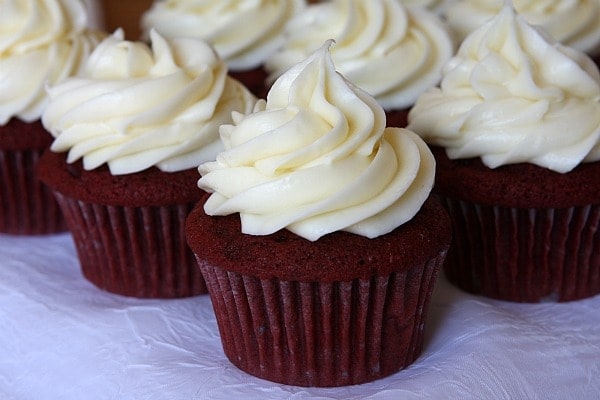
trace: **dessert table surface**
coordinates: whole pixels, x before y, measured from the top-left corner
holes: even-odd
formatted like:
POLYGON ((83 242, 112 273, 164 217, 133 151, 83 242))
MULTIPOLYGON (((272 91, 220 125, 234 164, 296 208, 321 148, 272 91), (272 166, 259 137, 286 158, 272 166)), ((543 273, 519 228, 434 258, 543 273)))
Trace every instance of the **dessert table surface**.
POLYGON ((99 290, 82 277, 71 236, 65 233, 48 236, 22 237, 0 234, 0 399, 26 399, 320 399, 600 399, 600 296, 570 303, 520 304, 493 300, 467 294, 454 287, 440 273, 429 310, 423 354, 411 366, 389 377, 366 384, 337 388, 308 388, 280 385, 253 377, 235 368, 223 354, 209 295, 174 300, 140 299, 123 297, 99 290))

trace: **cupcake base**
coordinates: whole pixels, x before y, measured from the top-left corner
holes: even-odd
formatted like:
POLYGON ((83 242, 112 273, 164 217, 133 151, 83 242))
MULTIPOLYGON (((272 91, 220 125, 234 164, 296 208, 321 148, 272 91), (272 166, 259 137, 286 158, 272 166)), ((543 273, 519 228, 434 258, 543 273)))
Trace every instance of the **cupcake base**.
POLYGON ((59 233, 67 229, 62 213, 52 193, 38 178, 36 171, 38 160, 51 143, 52 137, 44 128, 39 120, 31 123, 27 123, 14 118, 0 128, 0 232, 17 235, 35 235, 59 233))
POLYGON ((65 155, 46 151, 39 164, 40 178, 53 189, 56 198, 62 209, 76 247, 83 275, 96 286, 111 293, 142 298, 180 298, 207 293, 206 285, 197 265, 194 255, 186 244, 184 227, 185 219, 203 192, 195 186, 198 176, 196 169, 173 173, 165 173, 155 168, 134 174, 114 176, 104 167, 91 171, 84 170, 80 162, 67 165, 65 155))
POLYGON ((448 280, 465 291, 493 298, 518 302, 569 301, 590 297, 600 293, 600 238, 597 232, 600 225, 600 206, 575 207, 560 209, 525 209, 488 206, 447 199, 446 203, 454 221, 455 241, 448 254, 445 270, 448 280))
POLYGON ((433 151, 437 161, 436 191, 444 201, 453 221, 454 238, 444 268, 449 281, 468 292, 492 298, 516 302, 569 301, 581 299, 600 294, 600 195, 597 189, 600 185, 600 163, 584 164, 567 174, 559 174, 531 164, 518 164, 492 169, 486 168, 478 159, 462 160, 449 160, 442 149, 434 147, 433 151))
POLYGON ((289 385, 331 387, 357 384, 372 381, 392 374, 413 363, 422 351, 426 314, 436 279, 450 241, 450 223, 446 212, 438 202, 430 199, 414 220, 391 233, 374 239, 369 239, 343 232, 329 234, 315 242, 309 242, 286 230, 264 236, 251 236, 240 233, 239 216, 209 217, 204 213, 202 200, 188 218, 186 231, 190 245, 196 254, 211 297, 225 354, 233 364, 245 372, 264 379, 289 385))

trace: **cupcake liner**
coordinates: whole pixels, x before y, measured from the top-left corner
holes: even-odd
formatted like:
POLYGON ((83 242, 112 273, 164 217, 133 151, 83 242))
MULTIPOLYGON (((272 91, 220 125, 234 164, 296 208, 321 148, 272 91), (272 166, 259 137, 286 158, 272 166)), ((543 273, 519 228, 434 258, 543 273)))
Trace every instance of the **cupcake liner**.
POLYGON ((449 281, 468 292, 498 299, 520 302, 567 301, 582 299, 600 293, 600 205, 593 205, 556 209, 513 208, 482 205, 446 198, 446 205, 453 220, 454 237, 444 269, 449 281))
POLYGON ((412 363, 422 352, 426 314, 437 275, 445 256, 444 251, 424 265, 416 266, 405 272, 345 282, 306 282, 265 279, 228 271, 208 264, 199 258, 200 269, 205 277, 215 312, 225 354, 234 365, 252 375, 268 380, 291 385, 331 387, 363 383, 390 375, 412 363))
POLYGON ((174 298, 191 296, 207 293, 206 286, 197 265, 194 255, 187 246, 184 233, 185 218, 194 206, 194 202, 179 205, 165 206, 130 207, 102 205, 80 201, 66 197, 58 192, 54 193, 62 209, 73 237, 84 276, 97 287, 112 293, 143 298, 174 298))
POLYGON ((0 188, 0 232, 18 235, 35 235, 56 233, 66 231, 66 226, 60 208, 56 202, 51 191, 38 180, 35 171, 35 166, 43 151, 38 149, 19 151, 0 151, 0 188))

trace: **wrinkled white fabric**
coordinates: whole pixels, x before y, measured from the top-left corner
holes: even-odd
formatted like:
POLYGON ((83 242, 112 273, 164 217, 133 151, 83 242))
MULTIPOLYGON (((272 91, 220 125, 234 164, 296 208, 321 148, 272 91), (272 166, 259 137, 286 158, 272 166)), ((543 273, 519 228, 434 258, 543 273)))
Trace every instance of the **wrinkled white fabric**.
POLYGON ((90 170, 106 163, 113 174, 126 174, 140 171, 153 166, 169 172, 195 168, 200 163, 213 159, 222 148, 217 128, 222 124, 230 123, 232 111, 244 114, 251 111, 256 100, 245 87, 227 75, 227 66, 209 45, 199 39, 187 38, 166 39, 154 30, 152 34, 152 48, 143 43, 123 40, 123 32, 119 30, 98 45, 87 61, 81 73, 47 89, 50 101, 42 116, 43 125, 55 138, 51 148, 54 152, 68 152, 67 163, 82 159, 84 168, 90 170))
POLYGON ((269 92, 266 103, 260 102, 254 113, 235 118, 234 124, 221 126, 221 136, 226 149, 217 155, 216 160, 198 166, 202 177, 198 183, 200 188, 212 194, 203 207, 209 215, 241 214, 242 232, 257 235, 270 234, 285 228, 309 240, 315 240, 329 233, 343 230, 371 238, 385 234, 411 219, 419 210, 431 191, 435 167, 433 156, 423 141, 414 133, 398 128, 386 128, 384 111, 374 99, 348 82, 336 71, 330 56, 330 40, 308 58, 288 71, 277 80, 269 92))
POLYGON ((232 71, 248 70, 260 66, 281 44, 285 25, 292 16, 305 6, 305 0, 158 0, 141 16, 141 25, 147 37, 151 29, 156 29, 167 37, 178 37, 185 36, 201 38, 212 44, 232 71))
POLYGON ((376 382, 340 388, 308 388, 280 385, 253 377, 235 368, 224 355, 209 296, 172 300, 139 300, 103 292, 85 280, 80 271, 75 249, 69 234, 43 237, 17 237, 0 234, 0 398, 10 400, 32 399, 61 400, 150 399, 243 400, 387 400, 391 399, 508 400, 596 400, 600 394, 600 296, 571 303, 514 304, 468 295, 453 287, 441 275, 436 284, 426 324, 424 350, 420 357, 406 369, 376 382))
POLYGON ((479 157, 491 169, 503 165, 524 162, 532 163, 562 173, 570 171, 582 162, 600 161, 600 73, 594 63, 582 53, 563 46, 530 25, 507 4, 497 15, 466 38, 453 59, 446 65, 440 86, 425 92, 410 111, 408 128, 416 132, 428 142, 445 147, 450 159, 479 157))

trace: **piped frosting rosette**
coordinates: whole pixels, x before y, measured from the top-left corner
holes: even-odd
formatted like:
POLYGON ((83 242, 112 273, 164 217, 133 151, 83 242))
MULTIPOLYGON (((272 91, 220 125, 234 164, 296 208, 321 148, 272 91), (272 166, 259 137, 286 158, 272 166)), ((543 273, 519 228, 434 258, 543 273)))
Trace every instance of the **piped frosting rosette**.
POLYGON ((416 7, 405 7, 400 0, 334 0, 310 5, 291 20, 287 27, 285 44, 267 60, 266 67, 270 74, 269 80, 274 80, 293 65, 303 60, 322 45, 325 40, 332 38, 336 40, 336 46, 330 50, 336 67, 346 78, 377 99, 385 109, 403 109, 413 104, 419 94, 440 81, 442 66, 450 59, 455 49, 449 32, 438 17, 429 11, 416 7))
POLYGON ((146 33, 154 28, 167 37, 189 36, 203 39, 213 46, 232 71, 248 70, 260 66, 282 43, 285 24, 297 12, 305 6, 305 0, 186 0, 166 0, 157 2, 142 16, 141 23, 146 33))
POLYGON ((28 123, 39 119, 48 101, 44 85, 56 83, 78 72, 86 58, 97 44, 104 37, 102 33, 88 29, 88 18, 85 3, 75 0, 9 0, 0 2, 0 125, 6 124, 10 118, 17 117, 28 123))
POLYGON ((199 170, 202 176, 198 183, 199 187, 212 193, 205 204, 205 212, 210 215, 226 215, 240 212, 243 233, 257 235, 269 234, 285 228, 311 241, 331 232, 342 230, 372 238, 389 232, 412 218, 429 195, 433 183, 435 162, 425 143, 414 133, 398 128, 385 128, 385 115, 380 105, 370 96, 350 83, 336 71, 329 52, 330 40, 312 55, 289 70, 274 83, 265 102, 259 101, 254 113, 244 116, 239 114, 234 117, 234 124, 221 127, 221 136, 226 149, 213 161, 200 165, 199 170))
POLYGON ((107 162, 112 174, 123 174, 137 172, 153 166, 167 172, 195 168, 200 163, 213 159, 222 148, 217 129, 221 124, 231 123, 231 112, 249 113, 257 100, 238 82, 227 76, 227 67, 211 46, 198 39, 182 38, 167 40, 155 31, 151 32, 152 48, 141 42, 124 41, 122 31, 118 30, 99 45, 89 58, 81 74, 48 89, 51 102, 43 115, 43 125, 56 137, 50 149, 56 152, 68 152, 68 163, 83 159, 84 169, 91 170, 107 162))
MULTIPOLYGON (((572 47, 592 55, 600 55, 600 0, 512 0, 514 7, 530 24, 542 27, 556 39, 565 45, 572 47)), ((449 24, 460 40, 464 39, 470 32, 476 29, 493 17, 501 10, 504 0, 458 0, 460 1, 449 2, 446 8, 445 16, 449 24)))
POLYGON ((429 143, 444 147, 450 159, 480 157, 485 165, 493 169, 501 165, 527 162, 562 173, 570 171, 582 162, 600 161, 600 75, 597 68, 589 58, 578 51, 561 45, 543 31, 529 25, 507 2, 501 11, 491 20, 466 38, 456 55, 447 65, 439 88, 432 88, 420 97, 410 112, 408 129, 415 131, 429 143))

